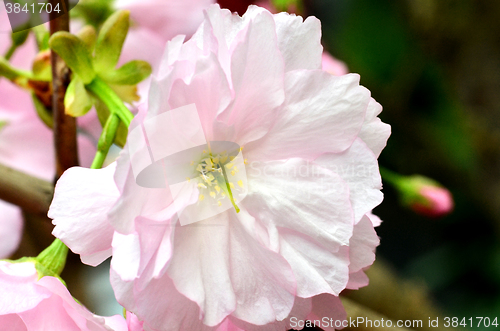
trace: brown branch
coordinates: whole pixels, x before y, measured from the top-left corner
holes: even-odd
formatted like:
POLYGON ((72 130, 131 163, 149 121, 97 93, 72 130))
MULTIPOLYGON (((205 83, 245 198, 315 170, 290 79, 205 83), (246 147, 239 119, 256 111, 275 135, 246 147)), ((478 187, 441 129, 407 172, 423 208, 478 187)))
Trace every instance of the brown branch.
MULTIPOLYGON (((56 171, 58 179, 66 169, 79 164, 76 133, 76 118, 65 115, 64 96, 70 80, 70 71, 62 59, 54 52, 51 52, 51 59, 52 71, 53 79, 52 84, 53 88, 52 105, 52 109, 54 121, 54 139, 56 158, 56 171)), ((52 12, 50 18, 50 31, 51 35, 58 31, 69 31, 69 12, 56 18, 57 12, 52 12)), ((54 8, 60 0, 50 0, 54 8)))
POLYGON ((53 194, 53 188, 52 184, 43 180, 5 166, 0 164, 0 199, 4 200, 10 203, 17 205, 27 212, 35 214, 47 214, 53 194))

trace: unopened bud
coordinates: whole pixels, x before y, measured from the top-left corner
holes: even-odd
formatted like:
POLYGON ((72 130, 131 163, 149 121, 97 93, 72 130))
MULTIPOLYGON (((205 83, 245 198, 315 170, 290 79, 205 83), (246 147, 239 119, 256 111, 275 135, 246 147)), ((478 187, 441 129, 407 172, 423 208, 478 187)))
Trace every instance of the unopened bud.
POLYGON ((430 217, 440 217, 448 214, 454 209, 454 203, 452 195, 449 190, 430 178, 418 175, 408 176, 404 176, 385 169, 381 167, 381 173, 384 180, 392 185, 398 190, 402 204, 414 210, 416 213, 430 217))

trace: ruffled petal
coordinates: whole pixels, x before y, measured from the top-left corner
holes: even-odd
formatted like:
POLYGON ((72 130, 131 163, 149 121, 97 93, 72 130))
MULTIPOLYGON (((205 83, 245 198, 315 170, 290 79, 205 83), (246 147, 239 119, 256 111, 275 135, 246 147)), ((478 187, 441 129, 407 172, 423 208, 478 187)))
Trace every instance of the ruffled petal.
POLYGON ((297 296, 302 297, 312 297, 324 293, 339 295, 341 291, 345 288, 349 278, 349 251, 346 247, 342 247, 333 251, 333 252, 302 234, 288 230, 282 230, 280 233, 280 252, 290 264, 297 280, 297 296))
POLYGON ((177 228, 175 234, 174 253, 168 272, 179 291, 198 304, 203 314, 203 320, 206 325, 213 326, 217 325, 229 314, 249 323, 260 325, 284 319, 290 311, 294 303, 295 281, 290 266, 279 254, 270 251, 259 243, 253 235, 253 219, 243 208, 239 214, 229 211, 204 221, 177 228))
POLYGON ((389 124, 383 123, 377 116, 382 112, 382 106, 373 99, 371 99, 367 109, 365 120, 363 124, 362 128, 358 135, 366 144, 373 152, 377 158, 380 154, 383 149, 386 145, 388 139, 391 133, 391 128, 389 124))
POLYGON ((342 76, 333 76, 323 71, 309 71, 299 70, 286 73, 285 80, 286 99, 273 128, 265 137, 246 146, 248 160, 276 160, 297 157, 312 159, 326 152, 337 153, 344 151, 353 143, 361 128, 370 97, 370 92, 365 88, 359 85, 359 76, 355 74, 350 74, 342 76))
POLYGON ((380 191, 382 187, 381 177, 380 177, 377 159, 373 153, 361 139, 357 138, 351 146, 343 152, 334 154, 332 153, 323 154, 314 161, 316 163, 326 168, 339 175, 349 186, 350 199, 355 215, 355 223, 359 222, 362 217, 382 202, 384 196, 380 191))
POLYGON ((231 74, 232 88, 234 92, 233 101, 229 107, 217 118, 229 126, 234 126, 234 136, 227 139, 242 145, 260 138, 265 135, 273 123, 279 106, 284 102, 284 87, 283 83, 284 65, 277 43, 277 35, 268 33, 275 30, 275 24, 272 15, 263 9, 257 12, 248 11, 244 17, 248 15, 251 19, 246 29, 246 36, 242 42, 237 44, 231 54, 231 74))
POLYGON ((321 22, 316 18, 311 16, 305 20, 301 17, 284 12, 274 15, 274 19, 276 23, 276 30, 279 48, 285 63, 285 71, 289 71, 301 69, 315 70, 321 68, 322 62, 322 52, 323 48, 320 43, 321 35, 321 22))
POLYGON ((341 246, 348 245, 352 234, 353 214, 349 198, 349 189, 345 182, 336 174, 312 162, 300 159, 292 159, 287 161, 261 162, 252 162, 247 169, 249 188, 248 196, 241 202, 251 215, 265 224, 270 224, 276 227, 287 228, 306 235, 333 252, 341 246))

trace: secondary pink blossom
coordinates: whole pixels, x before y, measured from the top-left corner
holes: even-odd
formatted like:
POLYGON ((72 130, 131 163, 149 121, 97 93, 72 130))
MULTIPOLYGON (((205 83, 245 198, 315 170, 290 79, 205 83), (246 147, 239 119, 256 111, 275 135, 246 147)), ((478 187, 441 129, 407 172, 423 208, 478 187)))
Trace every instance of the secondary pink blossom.
POLYGON ((40 279, 33 263, 29 262, 19 263, 13 263, 5 261, 0 261, 0 285, 2 292, 0 299, 0 324, 3 330, 28 331, 42 330, 67 331, 97 331, 101 330, 128 331, 127 325, 124 318, 118 315, 110 317, 102 317, 93 314, 80 304, 76 302, 58 278, 46 276, 40 279))
POLYGON ((315 316, 343 319, 345 315, 338 296, 341 291, 365 286, 368 280, 363 271, 374 262, 374 251, 379 241, 373 226, 381 222, 370 211, 382 201, 381 184, 377 161, 390 133, 390 128, 377 117, 382 108, 359 83, 359 75, 334 76, 322 70, 322 54, 320 22, 312 17, 306 19, 285 13, 274 14, 253 5, 242 18, 214 5, 206 11, 204 22, 189 42, 178 36, 168 43, 158 75, 153 80, 147 109, 142 108, 131 125, 131 130, 173 109, 192 104, 196 106, 205 137, 209 141, 229 141, 244 147, 241 152, 247 161, 245 167, 248 179, 248 195, 238 203, 239 213, 233 208, 203 221, 181 226, 177 215, 186 207, 221 193, 204 191, 201 187, 179 208, 168 188, 148 188, 137 185, 130 160, 138 158, 125 147, 116 163, 100 170, 70 168, 58 181, 49 214, 56 226, 53 233, 81 256, 83 262, 95 266, 111 255, 111 282, 119 302, 143 321, 146 329, 157 330, 283 330, 291 328, 290 317, 305 318, 315 316))
POLYGON ((0 200, 0 216, 1 214, 0 223, 0 260, 9 257, 13 253, 14 253, 18 246, 22 236, 22 232, 23 224, 21 210, 15 206, 8 203, 0 200))
MULTIPOLYGON (((37 116, 30 93, 20 88, 4 78, 0 78, 0 164, 5 165, 46 180, 52 181, 55 173, 54 155, 52 133, 37 116)), ((18 208, 0 201, 0 258, 6 258, 15 251, 21 238, 22 230, 22 215, 18 208)), ((18 49, 11 60, 12 65, 25 69, 29 69, 36 54, 36 46, 34 38, 30 37, 25 44, 18 49)), ((10 25, 5 10, 0 10, 0 54, 4 54, 10 45, 10 25)), ((95 149, 90 141, 82 135, 79 138, 81 163, 90 166, 95 149)))
POLYGON ((167 1, 159 0, 116 0, 114 6, 119 9, 126 9, 130 10, 131 17, 141 28, 146 28, 162 38, 165 42, 180 34, 191 36, 196 30, 203 19, 203 11, 211 4, 215 2, 214 0, 171 0, 167 1))
POLYGON ((322 69, 332 74, 337 76, 344 75, 348 73, 349 73, 347 66, 345 63, 335 58, 330 54, 328 52, 324 51, 322 57, 322 69))

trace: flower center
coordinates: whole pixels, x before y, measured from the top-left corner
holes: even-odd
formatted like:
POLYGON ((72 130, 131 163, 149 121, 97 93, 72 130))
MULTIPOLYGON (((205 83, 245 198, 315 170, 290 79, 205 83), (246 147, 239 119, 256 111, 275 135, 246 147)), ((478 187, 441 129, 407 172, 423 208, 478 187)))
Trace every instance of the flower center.
POLYGON ((233 163, 235 156, 228 155, 226 151, 216 154, 203 150, 203 157, 196 167, 200 180, 197 186, 200 191, 199 197, 199 201, 203 201, 206 196, 217 201, 218 207, 222 206, 224 199, 229 198, 237 213, 240 211, 233 197, 233 192, 236 188, 234 181, 240 188, 244 188, 244 184, 242 180, 237 180, 236 175, 239 171, 238 167, 233 163))

